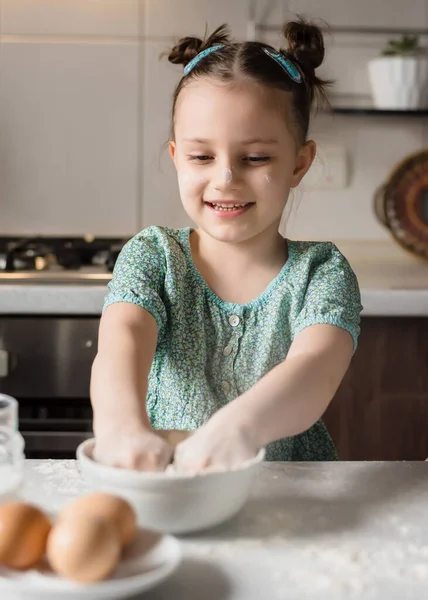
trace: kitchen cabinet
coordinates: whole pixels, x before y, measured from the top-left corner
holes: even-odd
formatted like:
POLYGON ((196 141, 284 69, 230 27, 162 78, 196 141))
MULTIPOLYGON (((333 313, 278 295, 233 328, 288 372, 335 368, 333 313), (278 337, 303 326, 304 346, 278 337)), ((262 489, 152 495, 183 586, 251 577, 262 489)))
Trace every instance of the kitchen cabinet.
POLYGON ((327 426, 336 444, 340 460, 423 460, 428 457, 428 318, 373 318, 362 318, 359 345, 349 369, 324 417, 327 426))
MULTIPOLYGON (((140 160, 138 152, 138 131, 139 117, 137 109, 140 51, 138 38, 122 43, 123 39, 86 31, 75 37, 53 33, 46 39, 43 34, 32 37, 26 29, 10 36, 15 41, 1 40, 0 67, 1 78, 0 99, 0 131, 1 233, 12 235, 79 236, 83 234, 116 237, 128 236, 137 229, 139 188, 137 182, 140 160)), ((98 11, 97 2, 80 3, 82 23, 92 11, 98 11)), ((55 8, 51 2, 52 22, 61 11, 71 13, 73 3, 61 3, 63 9, 55 8)), ((27 11, 36 15, 42 2, 27 3, 27 11)))

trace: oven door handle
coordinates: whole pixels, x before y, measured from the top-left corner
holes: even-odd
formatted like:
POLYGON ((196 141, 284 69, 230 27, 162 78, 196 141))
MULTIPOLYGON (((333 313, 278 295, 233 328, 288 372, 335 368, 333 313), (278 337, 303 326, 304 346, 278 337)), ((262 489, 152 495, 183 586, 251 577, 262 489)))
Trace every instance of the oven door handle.
POLYGON ((0 349, 0 378, 4 378, 8 377, 9 374, 11 369, 10 370, 11 362, 9 352, 3 349, 0 349))
POLYGON ((0 378, 7 378, 10 374, 16 367, 18 362, 17 356, 4 349, 0 349, 0 378))

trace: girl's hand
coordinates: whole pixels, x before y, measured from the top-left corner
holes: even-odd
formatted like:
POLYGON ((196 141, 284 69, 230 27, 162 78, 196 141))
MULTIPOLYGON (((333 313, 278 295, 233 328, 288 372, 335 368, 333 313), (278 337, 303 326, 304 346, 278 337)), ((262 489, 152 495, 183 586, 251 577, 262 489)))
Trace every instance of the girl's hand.
POLYGON ((179 471, 193 472, 197 473, 211 467, 223 469, 230 469, 255 456, 258 450, 245 432, 241 430, 232 424, 226 425, 218 420, 213 416, 206 424, 196 431, 186 440, 177 445, 174 456, 174 466, 179 471))
POLYGON ((172 459, 174 448, 152 430, 143 426, 137 426, 99 432, 95 439, 94 457, 96 461, 109 466, 144 471, 164 471, 172 459))

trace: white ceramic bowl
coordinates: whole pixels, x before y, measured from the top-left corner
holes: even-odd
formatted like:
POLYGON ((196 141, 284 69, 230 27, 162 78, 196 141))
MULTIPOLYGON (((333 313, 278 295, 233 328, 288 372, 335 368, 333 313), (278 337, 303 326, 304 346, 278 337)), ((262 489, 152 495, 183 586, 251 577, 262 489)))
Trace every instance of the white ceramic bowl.
POLYGON ((111 467, 96 462, 92 457, 94 439, 88 439, 77 448, 77 456, 82 474, 91 488, 116 494, 128 500, 136 511, 139 524, 151 530, 167 533, 180 534, 205 529, 220 524, 238 513, 248 499, 258 466, 264 460, 265 450, 261 450, 256 457, 229 471, 215 472, 207 472, 196 476, 173 473, 149 473, 111 467))

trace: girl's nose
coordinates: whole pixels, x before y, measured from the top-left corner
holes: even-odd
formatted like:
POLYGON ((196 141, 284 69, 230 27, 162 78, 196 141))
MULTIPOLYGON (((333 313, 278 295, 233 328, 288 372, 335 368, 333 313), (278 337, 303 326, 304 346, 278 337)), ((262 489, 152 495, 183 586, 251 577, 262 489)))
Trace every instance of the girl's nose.
POLYGON ((236 177, 232 166, 223 167, 225 166, 219 168, 215 175, 214 184, 214 188, 218 190, 230 189, 231 188, 233 189, 236 182, 236 177))
POLYGON ((224 178, 226 183, 231 183, 232 181, 232 169, 230 168, 225 168, 224 171, 224 178))

